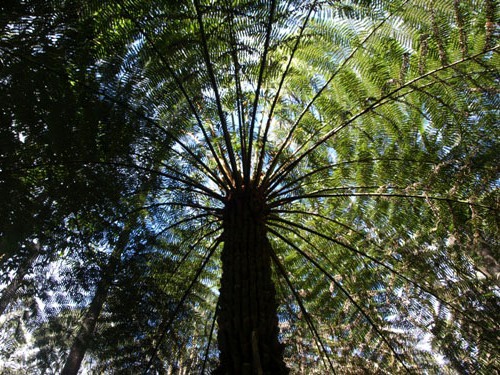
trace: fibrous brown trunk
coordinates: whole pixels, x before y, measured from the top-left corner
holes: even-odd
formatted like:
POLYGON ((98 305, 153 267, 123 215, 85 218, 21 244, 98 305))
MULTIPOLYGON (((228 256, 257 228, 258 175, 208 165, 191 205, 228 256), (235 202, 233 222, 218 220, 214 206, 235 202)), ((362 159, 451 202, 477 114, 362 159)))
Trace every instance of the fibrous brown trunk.
POLYGON ((220 306, 218 313, 218 342, 220 353, 220 364, 215 374, 287 374, 288 370, 283 361, 283 347, 278 340, 279 331, 274 287, 271 276, 271 260, 270 256, 271 246, 266 235, 265 219, 266 211, 264 202, 257 189, 235 193, 229 198, 226 204, 223 221, 224 231, 224 247, 222 253, 222 275, 219 302, 220 306))

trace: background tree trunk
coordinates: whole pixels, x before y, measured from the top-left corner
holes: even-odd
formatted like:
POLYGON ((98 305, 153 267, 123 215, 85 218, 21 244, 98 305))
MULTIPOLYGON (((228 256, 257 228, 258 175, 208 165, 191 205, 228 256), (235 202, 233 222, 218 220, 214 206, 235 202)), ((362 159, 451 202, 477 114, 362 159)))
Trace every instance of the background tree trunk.
POLYGON ((39 254, 39 250, 40 246, 37 244, 32 244, 31 247, 32 254, 27 257, 22 263, 18 269, 15 275, 8 285, 4 289, 0 298, 0 316, 3 314, 15 296, 17 291, 21 286, 24 278, 30 270, 39 254))
POLYGON ((101 311, 108 294, 110 283, 109 278, 103 278, 100 281, 93 299, 86 313, 79 331, 71 347, 70 352, 67 358, 63 369, 60 375, 76 375, 79 370, 86 351, 92 338, 101 311))
POLYGON ((79 370, 83 359, 94 334, 96 325, 104 304, 107 300, 113 277, 116 273, 121 255, 129 239, 131 232, 129 228, 125 228, 121 234, 116 246, 110 257, 109 261, 103 271, 94 296, 87 310, 77 335, 74 340, 62 371, 60 375, 76 375, 79 370))

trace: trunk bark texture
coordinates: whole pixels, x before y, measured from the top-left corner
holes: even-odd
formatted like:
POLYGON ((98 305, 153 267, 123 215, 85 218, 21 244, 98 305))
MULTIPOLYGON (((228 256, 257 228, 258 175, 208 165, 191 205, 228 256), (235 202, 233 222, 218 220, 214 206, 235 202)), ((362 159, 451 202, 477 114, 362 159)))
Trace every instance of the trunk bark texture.
POLYGON ((271 246, 267 238, 265 222, 266 212, 265 202, 257 189, 236 193, 227 200, 223 219, 224 233, 224 247, 222 253, 222 266, 223 270, 220 293, 220 308, 218 312, 218 342, 220 353, 220 365, 214 374, 279 374, 288 374, 289 370, 283 362, 283 346, 278 340, 279 331, 274 287, 271 276, 271 246))

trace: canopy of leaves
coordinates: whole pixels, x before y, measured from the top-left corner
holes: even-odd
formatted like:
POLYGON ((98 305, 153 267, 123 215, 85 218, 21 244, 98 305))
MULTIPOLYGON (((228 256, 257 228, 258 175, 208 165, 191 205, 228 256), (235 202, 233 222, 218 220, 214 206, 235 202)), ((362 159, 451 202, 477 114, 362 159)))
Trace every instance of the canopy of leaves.
POLYGON ((498 5, 492 0, 402 0, 394 1, 348 0, 86 1, 27 0, 0 4, 0 197, 0 261, 5 311, 1 318, 0 371, 10 375, 25 369, 58 373, 101 279, 109 279, 110 289, 83 366, 92 372, 208 373, 217 366, 216 321, 221 264, 223 206, 234 192, 252 186, 265 201, 267 233, 273 247, 273 274, 279 305, 280 339, 285 345, 286 362, 292 373, 491 373, 498 371, 500 170, 498 5))

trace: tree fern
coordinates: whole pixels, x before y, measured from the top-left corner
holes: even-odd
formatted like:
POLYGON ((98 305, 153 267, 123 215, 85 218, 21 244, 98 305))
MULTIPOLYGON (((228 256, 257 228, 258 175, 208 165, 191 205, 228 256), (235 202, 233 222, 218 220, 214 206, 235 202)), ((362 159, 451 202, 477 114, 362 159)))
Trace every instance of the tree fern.
MULTIPOLYGON (((24 210, 10 203, 3 205, 10 218, 0 230, 9 246, 1 260, 6 282, 17 280, 6 273, 23 267, 29 256, 22 245, 36 238, 42 248, 44 266, 89 270, 62 283, 69 290, 86 292, 73 309, 85 315, 114 248, 120 247, 100 315, 86 353, 86 367, 99 371, 174 373, 208 372, 219 373, 487 373, 496 370, 498 290, 498 62, 497 7, 494 1, 244 1, 191 1, 147 3, 137 0, 74 2, 31 2, 10 9, 2 23, 1 62, 8 68, 2 79, 7 104, 2 110, 9 147, 2 157, 2 185, 13 201, 18 195, 29 212, 54 212, 52 226, 34 217, 35 230, 22 230, 17 236, 9 223, 20 222, 24 210), (21 63, 28 65, 34 89, 16 85, 21 63), (76 111, 61 111, 48 99, 69 98, 76 111), (31 100, 32 108, 25 108, 13 98, 20 93, 31 100), (41 71, 51 77, 52 82, 37 82, 41 71), (126 247, 115 243, 126 232, 126 247), (43 22, 43 13, 59 22, 43 22), (76 168, 83 178, 72 178, 76 168), (44 199, 62 202, 51 206, 44 199)), ((74 328, 71 307, 28 322, 41 350, 54 322, 74 328)), ((68 353, 68 339, 52 339, 60 353, 68 353)), ((41 297, 26 283, 32 295, 20 305, 41 297)), ((36 278, 47 268, 33 267, 36 278)))

